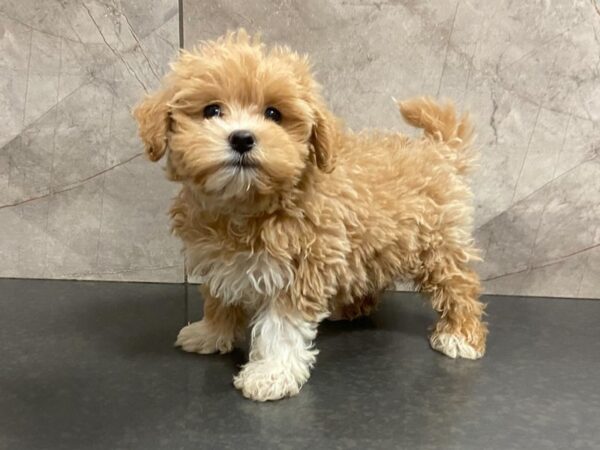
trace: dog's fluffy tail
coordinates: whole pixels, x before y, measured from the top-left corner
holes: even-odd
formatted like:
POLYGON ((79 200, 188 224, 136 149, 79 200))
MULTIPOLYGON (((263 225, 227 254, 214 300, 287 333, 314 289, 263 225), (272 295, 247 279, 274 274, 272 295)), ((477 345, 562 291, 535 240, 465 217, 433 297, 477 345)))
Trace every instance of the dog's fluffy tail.
POLYGON ((401 102, 396 101, 406 122, 415 127, 423 129, 426 136, 436 141, 444 142, 447 148, 446 157, 454 163, 458 173, 463 174, 468 172, 472 167, 476 159, 476 155, 471 145, 474 137, 471 122, 467 113, 457 119, 455 108, 451 101, 443 104, 437 103, 434 99, 427 97, 420 97, 401 102))

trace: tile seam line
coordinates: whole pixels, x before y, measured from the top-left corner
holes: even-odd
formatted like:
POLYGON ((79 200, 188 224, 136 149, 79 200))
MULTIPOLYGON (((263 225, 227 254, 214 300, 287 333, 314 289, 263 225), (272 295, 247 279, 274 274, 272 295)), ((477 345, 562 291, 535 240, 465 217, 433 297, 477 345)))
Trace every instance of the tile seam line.
POLYGON ((184 22, 183 17, 184 13, 183 4, 183 0, 178 0, 178 5, 179 27, 179 48, 182 49, 184 48, 184 22))
MULTIPOLYGON (((189 283, 188 272, 185 257, 183 260, 183 276, 184 294, 185 316, 185 320, 189 325, 189 283)), ((184 11, 183 0, 177 0, 178 4, 178 26, 179 48, 180 50, 184 48, 184 11)))

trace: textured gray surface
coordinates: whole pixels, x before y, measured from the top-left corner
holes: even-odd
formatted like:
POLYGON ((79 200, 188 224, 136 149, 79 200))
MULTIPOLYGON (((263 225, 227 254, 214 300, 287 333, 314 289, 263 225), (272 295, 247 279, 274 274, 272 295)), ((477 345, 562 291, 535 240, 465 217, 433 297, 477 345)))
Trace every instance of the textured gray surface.
POLYGON ((462 449, 596 449, 600 447, 600 330, 597 326, 600 302, 500 297, 488 297, 491 331, 487 356, 479 361, 451 360, 429 349, 425 329, 433 322, 432 312, 413 295, 389 294, 373 318, 351 323, 325 323, 316 342, 321 351, 313 376, 297 398, 261 405, 246 400, 232 387, 231 378, 245 357, 243 350, 224 356, 189 355, 171 347, 178 331, 187 318, 197 320, 201 304, 195 291, 187 308, 183 286, 176 285, 20 280, 0 280, 0 412, 0 449, 118 449, 277 448, 462 449))
POLYGON ((486 259, 480 270, 488 293, 599 298, 600 289, 600 137, 600 4, 596 1, 571 0, 515 2, 510 0, 483 3, 472 0, 452 0, 443 2, 315 0, 282 2, 233 0, 205 1, 183 0, 185 47, 242 26, 252 31, 261 31, 268 43, 285 43, 310 54, 332 109, 353 128, 380 127, 413 132, 403 125, 390 97, 403 98, 424 94, 453 98, 459 107, 470 110, 474 116, 482 152, 479 172, 474 176, 476 237, 486 259))

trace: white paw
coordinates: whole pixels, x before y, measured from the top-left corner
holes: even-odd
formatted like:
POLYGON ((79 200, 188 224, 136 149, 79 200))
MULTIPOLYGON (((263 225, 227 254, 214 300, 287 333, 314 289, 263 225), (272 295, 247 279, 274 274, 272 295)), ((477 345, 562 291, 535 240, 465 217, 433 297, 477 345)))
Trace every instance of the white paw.
POLYGON ((455 358, 459 357, 469 359, 478 359, 483 356, 483 352, 477 350, 470 344, 466 340, 463 336, 446 333, 439 333, 441 334, 434 333, 430 338, 430 344, 433 349, 442 353, 451 358, 455 358))
POLYGON ((184 351, 204 354, 219 353, 223 354, 232 351, 234 346, 234 337, 221 334, 216 332, 209 324, 203 320, 195 322, 182 328, 178 335, 175 345, 181 347, 184 351))
POLYGON ((297 395, 304 382, 295 378, 292 371, 280 363, 266 360, 260 360, 247 363, 234 379, 234 386, 241 391, 244 396, 252 400, 261 401, 277 400, 285 397, 297 395))

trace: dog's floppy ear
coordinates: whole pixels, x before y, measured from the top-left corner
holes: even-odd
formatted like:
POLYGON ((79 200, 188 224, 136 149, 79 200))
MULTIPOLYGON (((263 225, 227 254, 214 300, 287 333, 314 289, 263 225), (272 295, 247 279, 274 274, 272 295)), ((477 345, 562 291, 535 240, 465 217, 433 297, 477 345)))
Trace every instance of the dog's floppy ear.
POLYGON ((329 173, 333 171, 335 166, 335 129, 334 119, 324 106, 321 100, 317 100, 313 105, 314 117, 314 122, 311 134, 310 141, 314 149, 316 163, 318 168, 325 173, 329 173))
POLYGON ((133 115, 138 124, 139 130, 139 135, 145 146, 146 153, 151 161, 158 161, 164 154, 168 145, 167 136, 170 126, 170 109, 168 104, 174 94, 171 89, 163 87, 158 91, 153 94, 149 95, 139 104, 133 109, 133 115))

